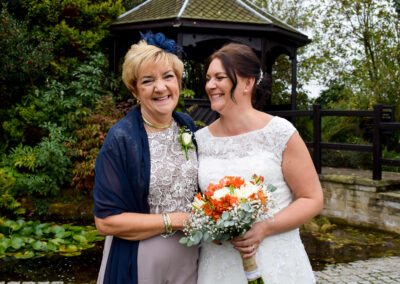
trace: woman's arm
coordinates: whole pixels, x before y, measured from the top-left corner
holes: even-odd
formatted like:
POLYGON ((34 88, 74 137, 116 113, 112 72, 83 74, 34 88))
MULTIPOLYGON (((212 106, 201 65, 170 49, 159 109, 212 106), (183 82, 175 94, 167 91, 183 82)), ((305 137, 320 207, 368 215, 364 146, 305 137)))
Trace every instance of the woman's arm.
POLYGON ((297 228, 318 214, 323 209, 323 195, 321 185, 312 160, 305 144, 297 132, 291 136, 283 153, 282 165, 282 169, 285 180, 295 196, 295 201, 275 215, 272 221, 268 220, 254 224, 252 228, 241 238, 236 238, 233 242, 234 246, 240 251, 245 253, 244 257, 248 257, 254 254, 256 250, 251 250, 252 244, 257 248, 263 239, 268 236, 288 231, 297 228))
MULTIPOLYGON (((101 235, 112 235, 124 239, 134 241, 146 239, 165 232, 165 227, 162 214, 152 214, 130 213, 121 213, 121 214, 109 216, 103 219, 95 217, 96 228, 101 235)), ((188 219, 189 213, 178 212, 176 213, 169 213, 173 230, 183 230, 183 222, 188 219)))

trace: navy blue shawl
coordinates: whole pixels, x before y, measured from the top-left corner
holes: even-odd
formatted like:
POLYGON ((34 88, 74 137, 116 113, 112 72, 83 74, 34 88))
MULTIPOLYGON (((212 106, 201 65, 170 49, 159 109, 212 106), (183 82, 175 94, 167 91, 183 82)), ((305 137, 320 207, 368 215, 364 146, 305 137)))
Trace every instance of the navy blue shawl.
MULTIPOLYGON (((144 128, 140 108, 135 108, 110 129, 95 163, 95 183, 93 191, 94 203, 94 215, 99 218, 103 218, 125 212, 149 213, 149 206, 147 201, 150 179, 150 154, 147 134, 144 128)), ((114 237, 112 243, 104 277, 104 283, 120 284, 137 284, 137 257, 139 241, 129 241, 114 237)), ((173 117, 180 126, 186 125, 194 134, 196 129, 193 120, 187 114, 173 112, 173 117)))

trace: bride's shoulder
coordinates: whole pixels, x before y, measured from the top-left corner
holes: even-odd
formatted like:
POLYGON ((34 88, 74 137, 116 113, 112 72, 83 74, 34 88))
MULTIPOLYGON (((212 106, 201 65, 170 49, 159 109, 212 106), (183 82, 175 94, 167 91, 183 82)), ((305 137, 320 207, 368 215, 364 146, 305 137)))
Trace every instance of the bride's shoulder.
POLYGON ((293 124, 288 120, 282 117, 269 115, 270 114, 265 114, 268 116, 269 120, 267 125, 270 124, 270 128, 274 129, 285 130, 294 130, 295 128, 293 124))
POLYGON ((208 127, 210 126, 206 126, 202 128, 197 130, 194 134, 196 138, 196 139, 200 139, 204 137, 209 134, 209 130, 208 127))

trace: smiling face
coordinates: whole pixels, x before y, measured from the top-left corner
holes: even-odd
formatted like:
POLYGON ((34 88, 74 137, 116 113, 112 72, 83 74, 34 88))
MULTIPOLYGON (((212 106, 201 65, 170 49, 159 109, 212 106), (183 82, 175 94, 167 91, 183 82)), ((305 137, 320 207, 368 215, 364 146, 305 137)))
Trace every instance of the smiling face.
POLYGON ((151 62, 145 65, 140 68, 136 85, 136 95, 141 102, 141 110, 144 117, 151 122, 156 123, 166 123, 170 121, 172 113, 178 103, 179 95, 179 83, 176 75, 173 70, 172 65, 167 60, 159 62, 151 62))
POLYGON ((206 82, 205 89, 211 103, 211 109, 220 113, 234 104, 231 98, 230 93, 233 86, 232 82, 227 75, 225 70, 220 59, 216 58, 211 61, 211 62, 207 71, 206 78, 206 82))

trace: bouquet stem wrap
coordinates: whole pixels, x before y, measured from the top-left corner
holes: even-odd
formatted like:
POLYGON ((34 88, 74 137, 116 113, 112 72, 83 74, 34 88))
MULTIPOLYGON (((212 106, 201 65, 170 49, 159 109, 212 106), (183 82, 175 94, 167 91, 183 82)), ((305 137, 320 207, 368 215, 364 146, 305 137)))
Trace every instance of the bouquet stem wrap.
POLYGON ((261 273, 260 269, 259 269, 255 259, 255 255, 252 256, 248 258, 244 258, 242 252, 241 255, 243 266, 248 283, 256 284, 259 283, 264 283, 261 277, 261 273))

